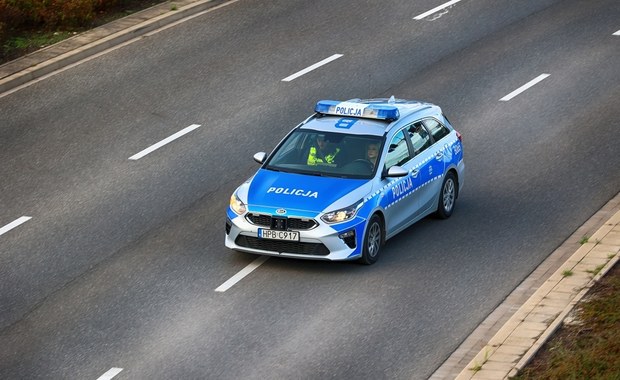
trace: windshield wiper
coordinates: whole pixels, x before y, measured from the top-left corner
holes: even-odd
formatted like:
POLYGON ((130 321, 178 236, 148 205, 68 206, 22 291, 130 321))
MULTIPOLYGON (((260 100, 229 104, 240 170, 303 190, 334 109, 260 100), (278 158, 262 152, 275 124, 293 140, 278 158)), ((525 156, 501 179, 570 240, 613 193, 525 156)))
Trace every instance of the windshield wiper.
POLYGON ((270 166, 266 166, 264 169, 277 172, 288 172, 288 171, 283 169, 270 166))

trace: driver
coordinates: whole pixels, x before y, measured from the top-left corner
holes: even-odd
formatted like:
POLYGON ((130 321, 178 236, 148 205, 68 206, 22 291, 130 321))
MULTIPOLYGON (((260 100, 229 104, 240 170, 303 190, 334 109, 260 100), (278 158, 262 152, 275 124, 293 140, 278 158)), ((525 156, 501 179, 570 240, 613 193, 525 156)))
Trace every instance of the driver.
POLYGON ((330 164, 335 165, 335 159, 339 152, 340 152, 340 148, 334 147, 333 144, 329 144, 323 134, 317 135, 315 144, 310 147, 310 149, 307 160, 307 165, 330 164))

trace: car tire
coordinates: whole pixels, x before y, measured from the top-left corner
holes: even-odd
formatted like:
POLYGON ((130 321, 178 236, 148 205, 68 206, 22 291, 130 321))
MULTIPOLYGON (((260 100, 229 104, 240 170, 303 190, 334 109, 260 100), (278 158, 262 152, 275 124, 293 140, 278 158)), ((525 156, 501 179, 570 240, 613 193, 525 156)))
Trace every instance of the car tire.
POLYGON ((384 232, 382 220, 379 216, 375 214, 370 218, 363 241, 362 257, 360 259, 360 263, 367 265, 373 264, 378 260, 379 254, 384 242, 384 232))
POLYGON ((446 219, 450 217, 453 213, 456 201, 457 195, 457 183, 456 178, 453 172, 448 172, 445 177, 442 184, 439 196, 437 212, 436 213, 437 216, 442 219, 446 219))

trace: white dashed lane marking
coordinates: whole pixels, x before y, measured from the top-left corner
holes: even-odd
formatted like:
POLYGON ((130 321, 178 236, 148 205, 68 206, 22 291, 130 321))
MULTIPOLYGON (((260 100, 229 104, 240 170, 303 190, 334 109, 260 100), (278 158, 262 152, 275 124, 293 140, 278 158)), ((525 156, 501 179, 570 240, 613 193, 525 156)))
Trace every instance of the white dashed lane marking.
POLYGON ((540 82, 550 76, 550 74, 542 74, 540 75, 524 85, 520 87, 514 91, 500 99, 500 101, 508 101, 540 82))
POLYGON ((31 217, 27 216, 23 216, 6 225, 0 228, 0 235, 2 235, 7 232, 13 229, 31 219, 31 217))
POLYGON ((257 268, 265 262, 269 257, 267 256, 260 256, 252 262, 239 272, 217 288, 214 290, 217 292, 224 292, 233 286, 242 279, 248 275, 257 268))
POLYGON ((97 380, 110 380, 123 370, 124 369, 120 368, 113 367, 105 373, 98 378, 97 380))
POLYGON ((156 150, 169 143, 190 132, 201 126, 198 124, 193 124, 186 128, 159 142, 140 152, 130 157, 129 156, 129 160, 137 160, 156 150))
POLYGON ((430 10, 417 16, 412 19, 416 20, 420 20, 430 15, 440 11, 459 2, 460 0, 452 0, 450 1, 430 10))
POLYGON ((299 77, 320 67, 339 58, 343 56, 342 54, 335 54, 331 56, 306 68, 298 72, 283 79, 282 80, 282 81, 287 82, 291 81, 299 77))

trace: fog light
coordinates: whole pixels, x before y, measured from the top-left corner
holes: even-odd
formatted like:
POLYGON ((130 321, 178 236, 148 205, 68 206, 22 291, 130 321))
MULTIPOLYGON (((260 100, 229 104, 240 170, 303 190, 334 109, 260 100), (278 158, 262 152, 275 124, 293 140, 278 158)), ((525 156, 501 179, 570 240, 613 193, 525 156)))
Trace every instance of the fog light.
POLYGON ((356 247, 356 237, 355 230, 351 230, 346 232, 339 234, 339 238, 343 240, 348 247, 352 249, 356 247))

